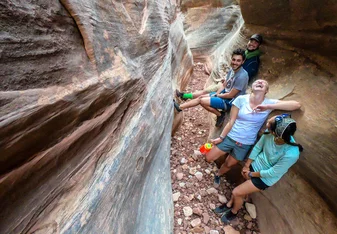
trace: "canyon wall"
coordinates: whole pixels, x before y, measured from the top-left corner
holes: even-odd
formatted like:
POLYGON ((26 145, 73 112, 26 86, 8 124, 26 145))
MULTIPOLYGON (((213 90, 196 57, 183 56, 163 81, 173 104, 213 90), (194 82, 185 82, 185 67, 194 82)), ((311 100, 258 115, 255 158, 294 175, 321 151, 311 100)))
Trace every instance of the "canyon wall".
POLYGON ((182 77, 188 78, 191 72, 193 60, 183 31, 183 17, 178 11, 176 1, 118 1, 96 0, 28 1, 16 0, 1 2, 0 62, 1 66, 0 108, 0 233, 171 233, 173 226, 173 205, 171 195, 170 167, 169 163, 170 137, 173 116, 172 99, 172 83, 179 83, 182 77))

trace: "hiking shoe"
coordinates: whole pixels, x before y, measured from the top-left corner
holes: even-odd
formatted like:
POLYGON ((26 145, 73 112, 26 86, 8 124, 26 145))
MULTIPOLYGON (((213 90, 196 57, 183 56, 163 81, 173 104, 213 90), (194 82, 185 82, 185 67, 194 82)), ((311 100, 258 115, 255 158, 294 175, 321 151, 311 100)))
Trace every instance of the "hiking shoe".
POLYGON ((216 175, 214 177, 214 184, 219 186, 220 184, 220 176, 216 175))
POLYGON ((218 207, 213 210, 216 214, 222 214, 226 212, 226 213, 232 209, 230 208, 228 208, 226 203, 218 207))
POLYGON ((218 127, 220 127, 223 123, 225 119, 225 115, 226 113, 222 111, 220 116, 217 116, 216 122, 215 126, 218 127))
POLYGON ((178 103, 174 100, 173 99, 175 109, 179 112, 183 111, 181 110, 178 103))
POLYGON ((237 214, 232 213, 232 212, 230 209, 229 211, 224 213, 221 217, 221 221, 225 223, 229 223, 229 222, 237 217, 237 214))
POLYGON ((179 91, 179 90, 176 89, 176 96, 180 98, 181 100, 185 101, 188 99, 183 97, 184 93, 179 91))

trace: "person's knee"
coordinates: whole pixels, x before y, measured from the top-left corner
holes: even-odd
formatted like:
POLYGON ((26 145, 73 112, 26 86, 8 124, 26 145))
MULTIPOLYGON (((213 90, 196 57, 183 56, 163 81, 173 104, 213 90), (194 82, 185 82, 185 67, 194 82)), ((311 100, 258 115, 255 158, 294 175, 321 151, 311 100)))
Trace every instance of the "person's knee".
POLYGON ((225 162, 225 166, 229 168, 231 168, 238 163, 236 162, 234 162, 226 160, 225 162))
POLYGON ((204 98, 206 97, 200 99, 200 104, 204 106, 209 106, 209 101, 210 103, 209 98, 204 98))
POLYGON ((214 156, 210 154, 206 154, 205 156, 205 160, 210 163, 214 161, 214 156))
POLYGON ((240 197, 245 195, 240 191, 240 188, 239 190, 237 186, 236 188, 234 188, 233 192, 232 190, 232 195, 235 197, 240 197))

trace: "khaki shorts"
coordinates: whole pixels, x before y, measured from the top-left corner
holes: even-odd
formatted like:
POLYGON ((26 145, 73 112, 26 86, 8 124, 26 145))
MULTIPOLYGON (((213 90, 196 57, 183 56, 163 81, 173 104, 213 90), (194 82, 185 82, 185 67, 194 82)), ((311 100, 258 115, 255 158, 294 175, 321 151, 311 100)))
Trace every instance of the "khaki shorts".
POLYGON ((227 136, 226 136, 224 140, 220 143, 216 145, 221 151, 226 152, 233 156, 236 160, 241 161, 243 161, 246 157, 248 153, 253 146, 254 145, 247 145, 239 143, 227 136))

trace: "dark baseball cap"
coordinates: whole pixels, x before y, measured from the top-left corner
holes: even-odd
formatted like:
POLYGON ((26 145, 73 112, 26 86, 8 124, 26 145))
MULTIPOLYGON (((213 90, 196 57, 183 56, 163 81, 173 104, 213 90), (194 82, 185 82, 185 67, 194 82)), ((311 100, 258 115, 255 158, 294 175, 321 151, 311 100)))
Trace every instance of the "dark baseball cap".
POLYGON ((262 44, 263 40, 262 36, 258 34, 253 34, 250 38, 250 40, 254 40, 258 42, 260 44, 262 44))

